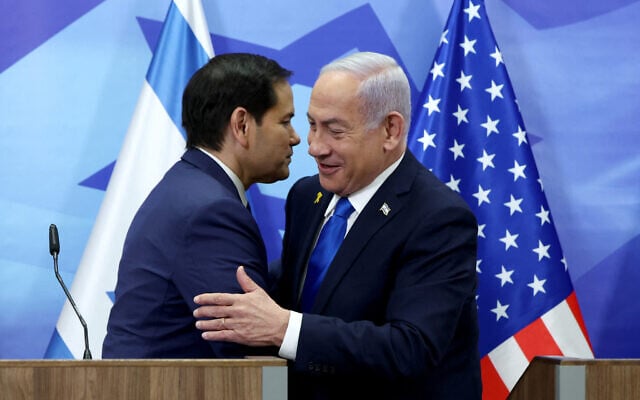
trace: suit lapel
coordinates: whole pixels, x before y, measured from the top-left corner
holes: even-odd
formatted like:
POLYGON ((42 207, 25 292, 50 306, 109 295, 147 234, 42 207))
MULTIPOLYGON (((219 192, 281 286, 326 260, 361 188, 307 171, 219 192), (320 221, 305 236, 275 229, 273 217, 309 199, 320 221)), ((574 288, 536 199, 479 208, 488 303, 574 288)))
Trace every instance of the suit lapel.
POLYGON ((405 195, 413 184, 417 170, 417 161, 408 151, 403 160, 395 171, 389 177, 378 190, 367 204, 346 237, 336 255, 324 280, 319 289, 313 309, 315 312, 323 309, 334 289, 349 270, 365 247, 370 238, 386 224, 390 222, 404 210, 407 199, 405 195))

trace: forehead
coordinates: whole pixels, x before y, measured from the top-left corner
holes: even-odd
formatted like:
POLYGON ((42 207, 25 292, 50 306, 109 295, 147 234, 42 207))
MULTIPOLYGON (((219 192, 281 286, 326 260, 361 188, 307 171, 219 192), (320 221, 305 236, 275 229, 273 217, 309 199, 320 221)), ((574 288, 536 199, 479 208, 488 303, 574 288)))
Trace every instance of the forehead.
POLYGON ((356 95, 361 82, 353 75, 345 72, 337 71, 329 71, 320 75, 313 87, 309 104, 309 117, 316 119, 334 118, 346 114, 356 113, 360 102, 356 95))

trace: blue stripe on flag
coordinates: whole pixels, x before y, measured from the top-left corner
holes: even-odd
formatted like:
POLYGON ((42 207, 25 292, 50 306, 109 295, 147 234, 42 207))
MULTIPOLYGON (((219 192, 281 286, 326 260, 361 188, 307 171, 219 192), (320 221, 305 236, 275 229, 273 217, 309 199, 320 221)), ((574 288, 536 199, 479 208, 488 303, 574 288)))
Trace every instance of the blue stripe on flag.
POLYGON ((60 335, 56 328, 53 333, 48 346, 45 353, 44 358, 47 359, 71 359, 75 358, 60 335))
POLYGON ((183 91, 192 75, 210 59, 208 55, 192 31, 189 25, 173 1, 166 16, 165 24, 147 74, 147 80, 160 100, 170 117, 186 138, 181 122, 181 101, 183 91))

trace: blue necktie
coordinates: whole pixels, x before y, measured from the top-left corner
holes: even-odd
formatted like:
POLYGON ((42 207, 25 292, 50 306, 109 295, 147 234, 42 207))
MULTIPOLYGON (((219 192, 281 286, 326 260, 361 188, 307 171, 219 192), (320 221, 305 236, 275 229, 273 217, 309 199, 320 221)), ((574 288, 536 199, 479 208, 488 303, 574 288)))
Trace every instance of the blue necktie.
POLYGON ((306 276, 302 293, 302 311, 306 312, 310 310, 314 302, 319 287, 333 259, 345 236, 348 219, 354 209, 346 197, 341 197, 337 203, 334 213, 321 230, 318 240, 309 260, 306 276))

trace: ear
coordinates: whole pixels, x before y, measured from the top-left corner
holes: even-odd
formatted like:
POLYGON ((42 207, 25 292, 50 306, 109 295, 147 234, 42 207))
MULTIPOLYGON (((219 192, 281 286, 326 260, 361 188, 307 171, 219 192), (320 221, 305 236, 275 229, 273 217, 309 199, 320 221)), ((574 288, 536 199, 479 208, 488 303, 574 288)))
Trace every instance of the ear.
POLYGON ((386 151, 390 151, 396 149, 404 140, 404 133, 405 121, 403 117, 400 113, 394 111, 388 114, 385 119, 384 123, 385 135, 385 139, 383 147, 386 151))
POLYGON ((241 146, 246 147, 248 146, 248 127, 251 116, 245 108, 241 107, 236 107, 233 111, 231 115, 230 120, 229 127, 234 140, 238 142, 241 146))

